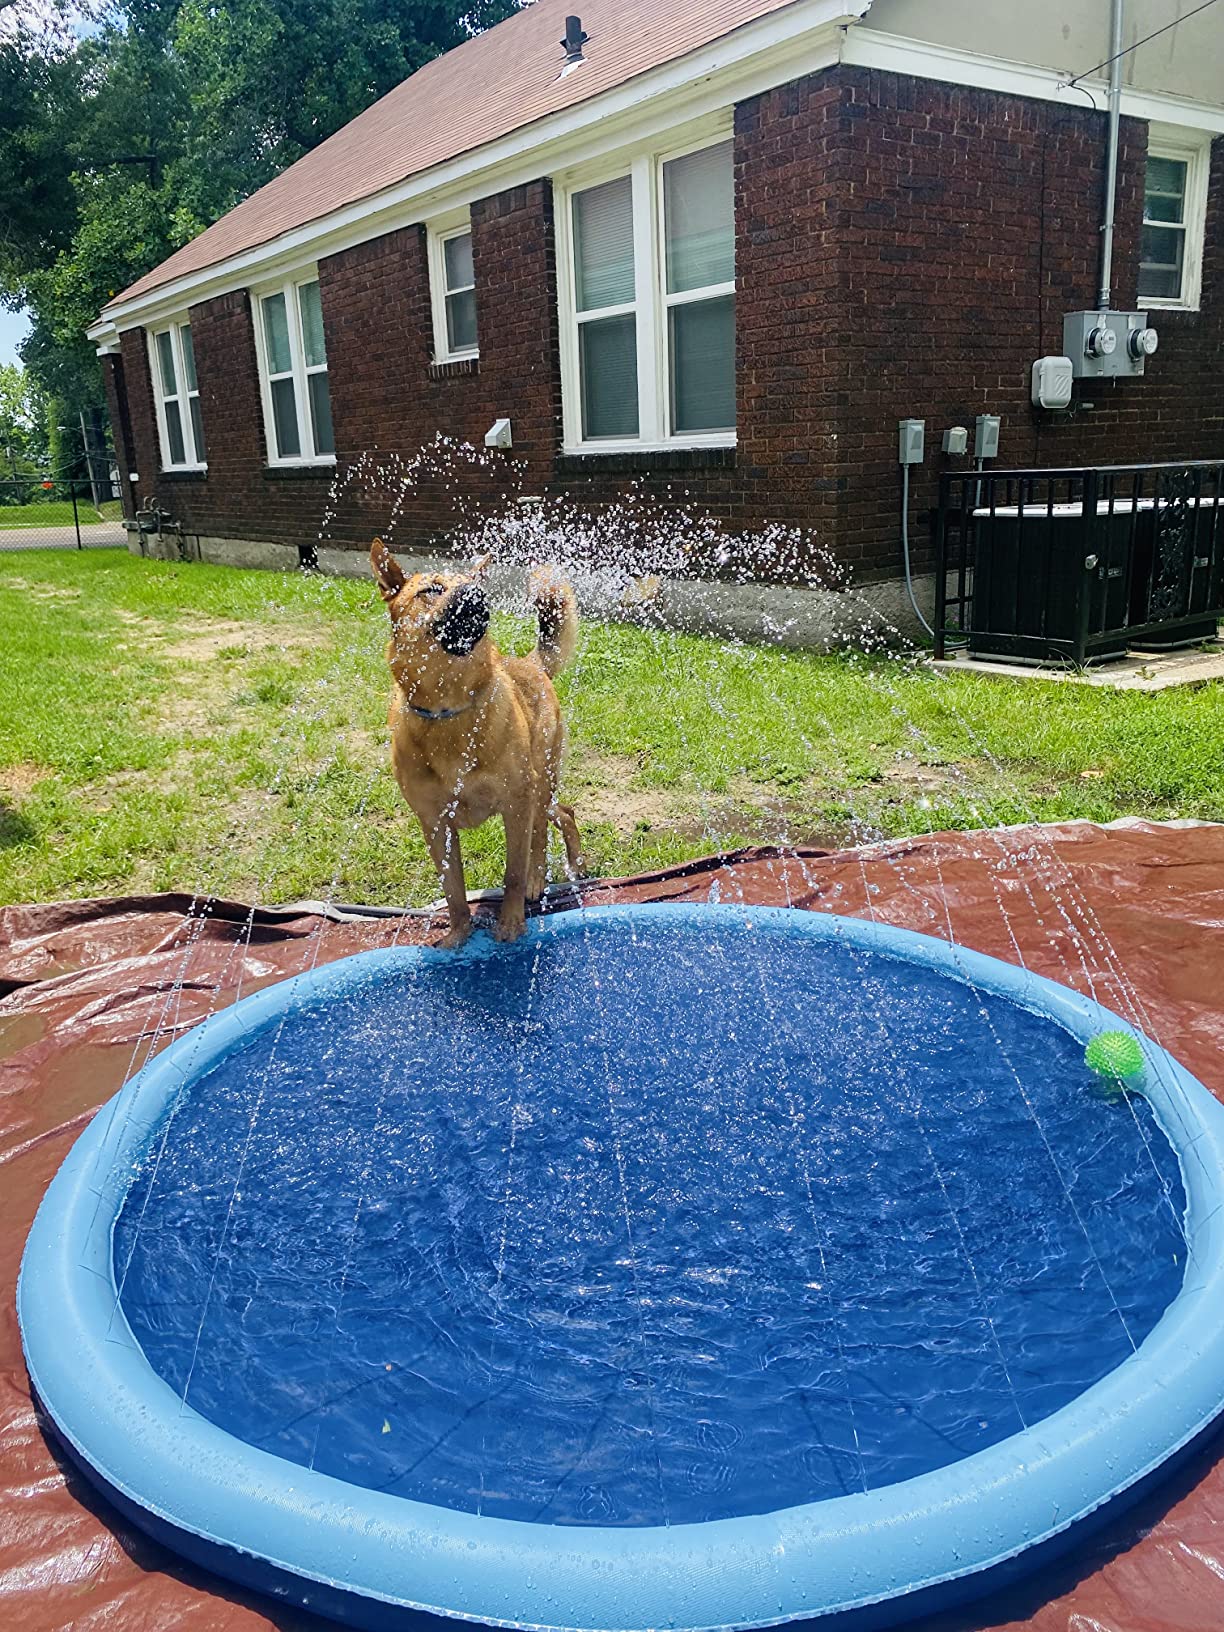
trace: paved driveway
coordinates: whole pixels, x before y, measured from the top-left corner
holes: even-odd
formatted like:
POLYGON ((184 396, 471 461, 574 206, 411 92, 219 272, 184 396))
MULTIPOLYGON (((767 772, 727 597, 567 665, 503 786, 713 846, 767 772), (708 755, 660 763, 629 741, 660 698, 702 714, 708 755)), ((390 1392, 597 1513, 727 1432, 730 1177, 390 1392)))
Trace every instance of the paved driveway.
MULTIPOLYGON (((0 552, 49 548, 77 548, 76 529, 71 524, 63 526, 0 529, 0 552)), ((82 524, 80 531, 81 545, 86 548, 126 546, 127 534, 122 523, 109 521, 95 524, 82 524)))

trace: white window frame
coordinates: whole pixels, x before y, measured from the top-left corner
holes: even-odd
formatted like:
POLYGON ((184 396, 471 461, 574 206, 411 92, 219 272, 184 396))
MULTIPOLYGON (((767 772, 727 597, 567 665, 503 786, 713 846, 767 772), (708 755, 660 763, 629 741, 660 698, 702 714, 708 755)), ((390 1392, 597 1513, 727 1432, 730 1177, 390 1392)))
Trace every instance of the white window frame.
POLYGON ((311 419, 308 380, 311 375, 328 372, 330 396, 330 362, 306 367, 298 292, 303 286, 319 282, 318 268, 298 272, 290 279, 252 289, 252 317, 264 420, 267 460, 270 467, 330 466, 336 463, 336 453, 316 453, 311 419), (313 451, 290 457, 282 456, 277 447, 271 388, 272 378, 264 328, 263 300, 281 293, 285 299, 291 366, 288 372, 278 372, 274 378, 293 378, 300 449, 313 451))
POLYGON ((670 295, 666 288, 663 165, 673 160, 728 141, 732 134, 730 123, 720 121, 718 127, 677 145, 653 147, 630 158, 558 178, 556 215, 560 357, 562 374, 563 452, 588 454, 736 446, 736 430, 671 433, 668 318, 670 306, 735 293, 735 282, 670 295), (573 233, 573 199, 576 194, 627 175, 631 178, 634 241, 635 301, 584 315, 586 319, 636 313, 639 408, 639 431, 637 437, 582 439, 577 297, 573 233))
MULTIPOLYGON (((1203 263, 1210 171, 1211 134, 1189 132, 1186 128, 1151 124, 1149 128, 1147 156, 1177 161, 1186 165, 1184 244, 1181 291, 1178 297, 1139 297, 1139 305, 1146 310, 1199 310, 1201 306, 1203 263)), ((1152 222, 1155 226, 1171 224, 1152 222)))
POLYGON ((434 345, 433 361, 438 364, 456 361, 469 361, 479 357, 479 298, 477 298, 477 344, 471 347, 454 349, 450 348, 446 306, 446 295, 456 292, 448 289, 446 279, 445 244, 449 240, 472 233, 470 213, 466 211, 460 215, 429 223, 427 227, 427 244, 434 345))
POLYGON ((207 471, 207 463, 196 446, 194 425, 191 418, 190 405, 192 399, 199 400, 198 370, 196 389, 188 392, 181 331, 191 324, 188 316, 150 330, 147 336, 149 360, 159 436, 160 469, 168 472, 207 471), (166 403, 177 401, 186 458, 177 462, 172 461, 166 411, 166 403), (177 390, 174 395, 165 394, 158 343, 160 334, 169 334, 177 390))

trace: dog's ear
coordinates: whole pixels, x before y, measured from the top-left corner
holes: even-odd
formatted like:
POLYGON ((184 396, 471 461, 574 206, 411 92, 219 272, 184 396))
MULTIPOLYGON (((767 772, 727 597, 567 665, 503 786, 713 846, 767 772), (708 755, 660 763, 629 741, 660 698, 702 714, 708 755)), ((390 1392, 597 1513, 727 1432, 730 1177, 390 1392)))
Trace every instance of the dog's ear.
POLYGON ((492 564, 492 553, 487 553, 476 561, 471 569, 470 576, 474 581, 479 581, 485 578, 492 564))
POLYGON ((404 586, 406 580, 402 569, 395 557, 379 537, 372 542, 370 553, 372 571, 384 601, 390 603, 404 586))

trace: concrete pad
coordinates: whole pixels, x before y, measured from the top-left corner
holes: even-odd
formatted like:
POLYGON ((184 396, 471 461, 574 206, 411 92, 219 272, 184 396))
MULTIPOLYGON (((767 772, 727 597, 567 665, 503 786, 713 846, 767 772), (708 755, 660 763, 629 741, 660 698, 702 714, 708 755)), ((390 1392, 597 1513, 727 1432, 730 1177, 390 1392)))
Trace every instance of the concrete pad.
POLYGON ((1124 659, 1082 670, 1066 667, 1046 667, 972 659, 960 654, 943 661, 931 661, 931 667, 948 674, 971 673, 993 678, 1081 685, 1112 690, 1152 692, 1180 686, 1197 686, 1224 679, 1224 641, 1165 654, 1132 653, 1124 659))

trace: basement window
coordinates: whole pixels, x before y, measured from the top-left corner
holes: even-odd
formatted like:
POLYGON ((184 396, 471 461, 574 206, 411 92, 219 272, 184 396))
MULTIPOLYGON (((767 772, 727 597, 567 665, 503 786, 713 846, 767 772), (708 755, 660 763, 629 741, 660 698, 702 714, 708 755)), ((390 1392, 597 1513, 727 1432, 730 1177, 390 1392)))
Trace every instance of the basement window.
POLYGON ((1164 135, 1154 126, 1148 143, 1139 280, 1139 300, 1146 307, 1197 309, 1200 303, 1204 231, 1207 201, 1209 147, 1206 140, 1196 141, 1185 132, 1164 135))
POLYGON ((150 363, 154 385, 162 468, 166 470, 202 470, 206 468, 206 451, 190 323, 174 323, 150 335, 150 363))
POLYGON ((733 446, 735 439, 735 354, 734 191, 732 142, 707 142, 678 151, 646 153, 611 175, 578 179, 562 189, 558 221, 565 451, 590 453, 691 446, 733 446))
POLYGON ((257 302, 256 341, 270 465, 288 465, 334 462, 335 450, 319 281, 315 277, 262 293, 257 302))
POLYGON ((461 224, 442 229, 432 225, 428 233, 431 296, 434 333, 434 361, 440 363, 475 358, 479 353, 472 229, 465 217, 461 224))

